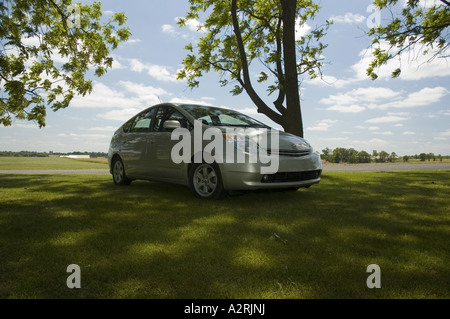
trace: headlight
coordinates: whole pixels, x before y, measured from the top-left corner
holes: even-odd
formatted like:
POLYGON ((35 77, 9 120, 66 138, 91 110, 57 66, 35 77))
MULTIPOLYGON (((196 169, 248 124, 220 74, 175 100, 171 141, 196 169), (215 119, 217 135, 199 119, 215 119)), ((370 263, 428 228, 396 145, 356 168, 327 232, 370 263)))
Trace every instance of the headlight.
POLYGON ((258 154, 258 148, 259 148, 258 144, 244 135, 244 136, 236 134, 228 134, 224 133, 223 136, 225 139, 227 143, 234 143, 234 147, 239 150, 245 153, 254 154, 258 154))
POLYGON ((296 143, 294 146, 296 150, 303 152, 311 152, 313 151, 311 145, 306 142, 307 141, 303 141, 299 143, 296 143))

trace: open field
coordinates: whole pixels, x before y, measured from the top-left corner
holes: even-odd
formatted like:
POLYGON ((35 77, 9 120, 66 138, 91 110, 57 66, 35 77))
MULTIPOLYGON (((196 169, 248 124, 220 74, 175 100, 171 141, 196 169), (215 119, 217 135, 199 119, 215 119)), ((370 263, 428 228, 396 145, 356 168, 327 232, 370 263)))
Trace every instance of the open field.
POLYGON ((319 185, 293 192, 266 192, 232 196, 220 201, 204 201, 194 198, 187 188, 162 183, 134 182, 130 187, 115 187, 109 175, 0 175, 0 298, 296 298, 450 298, 449 236, 450 232, 450 171, 428 172, 326 173, 319 185), (75 263, 81 267, 81 289, 68 289, 66 267, 75 263), (368 289, 366 267, 377 263, 381 268, 381 289, 368 289))
MULTIPOLYGON (((0 174, 71 174, 109 174, 109 171, 106 158, 79 159, 61 158, 5 157, 0 157, 0 174)), ((446 162, 411 162, 405 163, 401 162, 391 163, 372 163, 350 164, 342 164, 324 163, 323 168, 323 172, 371 172, 394 171, 439 170, 450 170, 450 163, 446 162)))
POLYGON ((107 159, 78 159, 54 157, 0 157, 0 170, 49 170, 72 169, 107 169, 107 159))

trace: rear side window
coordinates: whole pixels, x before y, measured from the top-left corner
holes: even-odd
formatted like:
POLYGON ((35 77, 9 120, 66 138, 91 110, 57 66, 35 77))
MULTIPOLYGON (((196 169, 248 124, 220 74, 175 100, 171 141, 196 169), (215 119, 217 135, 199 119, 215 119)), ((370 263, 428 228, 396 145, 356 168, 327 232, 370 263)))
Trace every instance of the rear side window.
POLYGON ((148 111, 141 113, 137 116, 135 117, 133 122, 129 131, 132 132, 149 132, 155 111, 154 107, 148 111))

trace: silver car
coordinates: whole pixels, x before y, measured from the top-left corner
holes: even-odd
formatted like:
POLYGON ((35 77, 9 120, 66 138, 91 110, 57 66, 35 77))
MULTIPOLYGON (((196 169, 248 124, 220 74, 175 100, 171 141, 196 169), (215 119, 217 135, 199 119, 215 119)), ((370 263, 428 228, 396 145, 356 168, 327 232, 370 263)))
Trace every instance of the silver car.
POLYGON ((301 187, 307 187, 320 182, 322 167, 320 155, 302 138, 273 129, 250 117, 234 110, 201 105, 183 104, 169 104, 165 103, 148 108, 130 119, 115 132, 111 140, 108 155, 108 162, 115 185, 129 185, 134 180, 147 180, 174 183, 188 186, 197 197, 205 199, 218 199, 223 197, 230 191, 269 189, 296 190, 301 187))

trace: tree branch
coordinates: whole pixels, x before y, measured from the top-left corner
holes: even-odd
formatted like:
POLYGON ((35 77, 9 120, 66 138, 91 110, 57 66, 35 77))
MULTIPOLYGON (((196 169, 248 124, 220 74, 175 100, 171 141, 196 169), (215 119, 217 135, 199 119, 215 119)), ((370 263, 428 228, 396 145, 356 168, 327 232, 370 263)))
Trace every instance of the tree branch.
POLYGON ((231 7, 231 11, 234 33, 236 37, 241 64, 243 76, 243 81, 238 76, 238 81, 241 80, 240 82, 243 87, 251 99, 257 107, 257 111, 266 115, 272 120, 277 123, 281 125, 283 124, 283 117, 270 108, 265 103, 258 95, 255 91, 251 83, 248 64, 247 58, 238 19, 237 16, 237 0, 232 0, 231 7))
MULTIPOLYGON (((279 54, 279 58, 276 63, 277 67, 277 77, 280 85, 278 98, 274 101, 274 104, 278 111, 283 115, 285 114, 286 110, 286 109, 283 105, 285 98, 286 93, 285 90, 285 83, 283 69, 281 60, 282 54, 282 43, 280 37, 276 37, 277 53, 279 54)), ((278 19, 277 28, 276 32, 280 31, 282 23, 282 19, 280 18, 278 19)))
POLYGON ((66 30, 69 30, 66 19, 67 21, 68 16, 66 16, 59 6, 52 0, 48 0, 51 5, 57 10, 60 15, 61 15, 64 26, 66 30))

